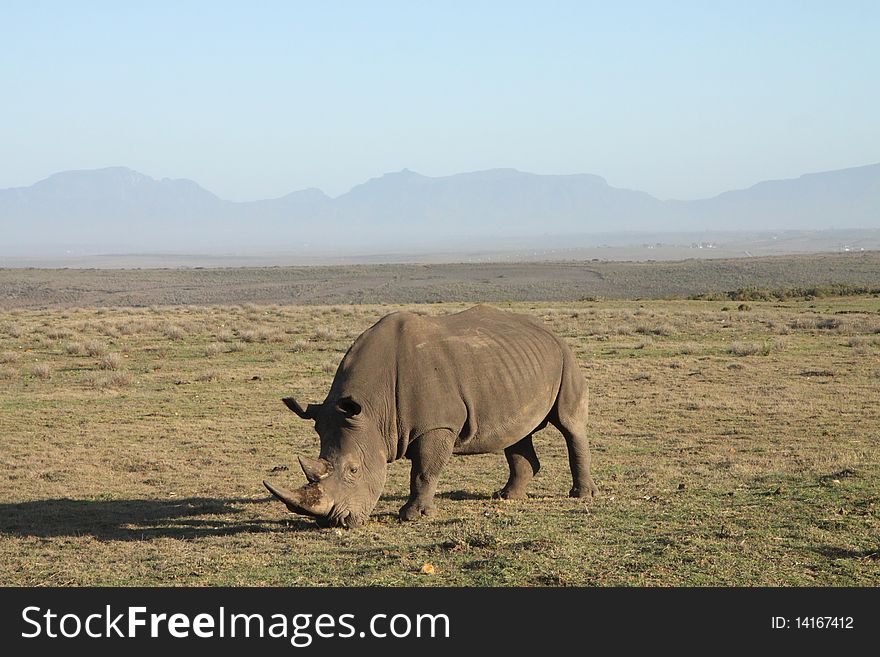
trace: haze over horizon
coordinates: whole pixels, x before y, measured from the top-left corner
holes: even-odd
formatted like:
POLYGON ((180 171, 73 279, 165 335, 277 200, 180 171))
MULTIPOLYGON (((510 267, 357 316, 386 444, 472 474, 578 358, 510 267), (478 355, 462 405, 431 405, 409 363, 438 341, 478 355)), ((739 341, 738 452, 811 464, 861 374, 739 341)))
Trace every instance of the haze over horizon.
MULTIPOLYGON (((563 178, 568 177, 589 177, 599 179, 606 183, 610 184, 606 177, 594 172, 577 172, 566 174, 551 174, 535 171, 526 171, 511 167, 497 167, 481 170, 452 172, 446 175, 428 175, 407 167, 394 171, 385 171, 371 176, 338 193, 332 194, 315 185, 284 191, 276 196, 248 199, 233 199, 190 178, 176 178, 164 175, 152 175, 121 164, 91 169, 77 169, 54 172, 47 176, 24 185, 5 188, 0 187, 0 192, 37 186, 57 177, 74 174, 96 174, 109 171, 124 171, 160 182, 166 181, 195 183, 198 187, 222 200, 238 203, 254 203, 278 200, 295 193, 306 192, 318 192, 332 200, 346 195, 362 185, 391 176, 411 174, 418 178, 435 179, 484 174, 490 172, 508 172, 530 176, 563 178)), ((742 192, 764 184, 792 181, 805 177, 835 172, 827 169, 827 171, 807 171, 785 178, 765 180, 757 180, 753 183, 741 188, 722 189, 709 196, 690 199, 678 198, 663 198, 652 195, 656 200, 673 202, 684 201, 705 201, 732 192, 742 192)), ((880 162, 869 163, 845 167, 837 171, 854 170, 880 166, 880 162)), ((610 185, 618 189, 647 193, 643 190, 610 185)))
MULTIPOLYGON (((47 176, 24 185, 5 188, 0 187, 0 193, 37 187, 60 177, 71 176, 99 176, 105 173, 114 172, 126 173, 161 183, 192 183, 201 190, 222 200, 242 204, 275 201, 291 195, 306 192, 317 192, 332 201, 344 196, 364 185, 395 176, 411 176, 418 179, 432 180, 468 176, 506 173, 543 178, 593 178, 620 190, 648 194, 642 190, 611 185, 605 176, 594 172, 577 172, 566 174, 550 174, 534 171, 526 171, 511 167, 497 167, 481 170, 452 172, 446 175, 428 175, 407 167, 393 171, 385 171, 371 176, 338 193, 332 194, 315 185, 284 191, 276 196, 239 200, 230 198, 190 178, 177 178, 164 175, 152 175, 122 164, 90 169, 76 169, 54 172, 47 176)), ((849 166, 838 170, 808 171, 785 178, 755 181, 751 184, 741 188, 722 189, 717 193, 709 196, 690 199, 678 198, 665 199, 649 194, 654 199, 671 202, 706 201, 730 193, 745 192, 761 185, 791 182, 805 177, 876 168, 880 169, 880 162, 872 162, 866 164, 849 166)))
POLYGON ((763 182, 880 162, 880 88, 876 64, 880 59, 880 5, 872 2, 780 3, 677 4, 564 2, 548 4, 479 2, 452 6, 400 2, 312 4, 271 2, 257 7, 205 2, 122 5, 106 2, 5 2, 0 28, 0 82, 5 93, 0 116, 0 189, 28 186, 57 172, 124 165, 155 178, 192 179, 221 198, 236 201, 279 198, 295 190, 318 188, 335 198, 381 173, 408 169, 432 178, 508 167, 544 175, 598 173, 614 188, 640 190, 662 201, 703 199, 763 182))
MULTIPOLYGON (((794 179, 762 182, 743 190, 732 190, 708 199, 689 201, 662 201, 642 191, 612 187, 600 176, 585 174, 558 176, 537 175, 508 168, 430 177, 406 169, 370 179, 333 198, 318 189, 295 190, 276 198, 244 202, 226 201, 189 179, 155 179, 125 167, 61 172, 27 187, 0 189, 0 256, 39 257, 51 254, 154 253, 186 252, 204 254, 286 251, 297 254, 357 252, 368 254, 427 251, 434 253, 471 251, 491 245, 496 250, 539 243, 572 246, 596 241, 596 235, 639 233, 636 243, 655 242, 650 234, 741 232, 777 231, 880 230, 880 163, 872 165, 804 175, 794 179)), ((826 250, 851 237, 826 235, 818 242, 812 240, 815 250, 826 250)))

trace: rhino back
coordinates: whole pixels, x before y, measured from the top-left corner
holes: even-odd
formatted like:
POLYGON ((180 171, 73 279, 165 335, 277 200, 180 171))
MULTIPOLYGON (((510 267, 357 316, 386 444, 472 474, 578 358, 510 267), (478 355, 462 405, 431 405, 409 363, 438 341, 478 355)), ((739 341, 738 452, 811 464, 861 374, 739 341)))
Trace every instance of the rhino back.
POLYGON ((397 445, 387 447, 401 457, 411 439, 437 428, 447 428, 457 434, 456 453, 477 453, 500 450, 525 436, 544 420, 553 407, 562 377, 564 345, 542 325, 528 316, 500 311, 486 306, 479 306, 459 313, 437 317, 424 317, 407 313, 397 313, 387 316, 359 337, 341 364, 330 395, 359 394, 376 415, 382 430, 396 435, 397 445))

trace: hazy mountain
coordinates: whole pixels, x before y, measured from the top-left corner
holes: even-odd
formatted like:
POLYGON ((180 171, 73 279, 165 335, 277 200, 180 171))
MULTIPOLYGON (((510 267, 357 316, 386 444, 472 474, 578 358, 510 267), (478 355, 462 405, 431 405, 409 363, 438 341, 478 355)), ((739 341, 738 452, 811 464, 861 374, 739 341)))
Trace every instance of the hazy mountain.
POLYGON ((223 212, 227 203, 189 180, 156 180, 127 168, 115 167, 89 171, 69 171, 56 174, 29 187, 0 190, 0 222, 4 227, 4 238, 27 247, 43 246, 56 247, 68 245, 75 247, 142 246, 146 247, 171 246, 183 240, 189 240, 204 230, 209 218, 223 212))
POLYGON ((644 193, 610 187, 601 177, 590 175, 544 176, 520 172, 512 169, 496 169, 436 178, 431 178, 406 170, 376 178, 356 187, 333 202, 333 218, 339 221, 350 221, 363 228, 393 229, 396 234, 420 234, 426 231, 465 235, 493 234, 522 235, 551 232, 563 233, 608 230, 606 222, 632 222, 634 226, 644 225, 660 207, 660 202, 644 193))
POLYGON ((683 227, 692 228, 707 224, 713 227, 783 229, 874 228, 880 227, 880 164, 819 173, 805 174, 796 179, 767 181, 759 183, 747 189, 726 192, 710 199, 691 201, 674 201, 666 203, 671 224, 681 221, 683 227))
POLYGON ((750 188, 696 201, 661 201, 643 192, 616 188, 595 175, 536 175, 505 168, 433 178, 405 170, 372 179, 333 199, 316 188, 295 192, 279 198, 249 202, 233 202, 220 199, 191 180, 154 179, 123 167, 58 173, 29 187, 0 190, 1 252, 18 254, 41 250, 194 251, 250 249, 285 250, 344 247, 389 247, 406 242, 499 235, 518 236, 632 231, 880 228, 880 168, 879 164, 802 176, 798 179, 762 182, 750 188))

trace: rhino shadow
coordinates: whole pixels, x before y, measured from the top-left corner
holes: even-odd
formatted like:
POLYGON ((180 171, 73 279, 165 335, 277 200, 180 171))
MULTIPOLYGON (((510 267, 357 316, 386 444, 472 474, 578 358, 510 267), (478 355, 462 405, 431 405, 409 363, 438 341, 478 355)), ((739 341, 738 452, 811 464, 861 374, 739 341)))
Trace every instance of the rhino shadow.
POLYGON ((494 498, 491 494, 477 493, 472 491, 460 490, 455 490, 437 494, 437 498, 462 501, 490 500, 494 498))
POLYGON ((880 544, 875 548, 869 548, 861 550, 830 545, 820 546, 812 549, 816 552, 829 559, 843 559, 868 560, 875 561, 880 560, 880 544))
MULTIPOLYGON (((439 499, 444 499, 462 501, 470 500, 471 501, 490 500, 494 499, 493 495, 464 490, 452 490, 454 491, 439 492, 434 496, 439 499)), ((381 498, 383 501, 394 502, 406 502, 410 497, 406 494, 401 493, 399 494, 383 494, 381 498)))
POLYGON ((90 535, 99 540, 149 540, 159 538, 172 538, 184 540, 251 533, 313 528, 314 524, 305 519, 252 519, 230 520, 228 516, 243 513, 244 505, 269 503, 272 498, 233 498, 221 499, 196 497, 167 500, 137 499, 108 500, 52 499, 0 504, 0 535, 43 538, 90 535))

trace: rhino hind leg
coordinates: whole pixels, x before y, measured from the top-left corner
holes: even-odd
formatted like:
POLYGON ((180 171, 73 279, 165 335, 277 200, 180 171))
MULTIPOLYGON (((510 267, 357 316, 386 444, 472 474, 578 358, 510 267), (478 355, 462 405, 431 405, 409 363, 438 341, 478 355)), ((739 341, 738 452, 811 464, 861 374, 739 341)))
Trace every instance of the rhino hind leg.
POLYGON ((560 430, 567 444, 570 466, 572 474, 573 486, 569 493, 570 497, 581 498, 593 498, 599 492, 591 476, 591 457, 586 429, 588 413, 588 393, 585 381, 572 354, 566 350, 563 368, 563 378, 556 404, 551 415, 550 422, 560 430))
POLYGON ((495 493, 495 497, 512 500, 523 499, 527 497, 526 490, 530 482, 540 469, 540 464, 533 445, 532 434, 529 435, 504 450, 505 455, 510 471, 509 479, 503 488, 495 493))
POLYGON ((587 436, 583 430, 579 432, 569 430, 564 425, 559 427, 567 443, 570 464, 572 473, 573 485, 569 493, 569 497, 580 498, 593 498, 599 492, 590 474, 591 462, 587 436))
POLYGON ((400 519, 406 521, 433 516, 437 511, 433 501, 440 474, 443 468, 452 456, 455 439, 454 433, 446 429, 437 429, 422 435, 409 445, 405 456, 412 461, 410 480, 410 496, 407 502, 399 511, 400 519))

